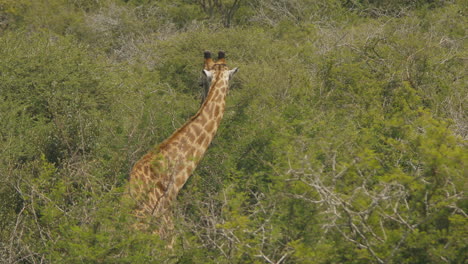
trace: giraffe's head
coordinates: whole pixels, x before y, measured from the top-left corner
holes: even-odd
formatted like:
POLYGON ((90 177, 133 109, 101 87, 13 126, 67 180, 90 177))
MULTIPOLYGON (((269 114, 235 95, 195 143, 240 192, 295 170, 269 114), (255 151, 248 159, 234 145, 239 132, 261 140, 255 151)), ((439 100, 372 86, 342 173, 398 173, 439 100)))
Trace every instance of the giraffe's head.
POLYGON ((216 62, 212 59, 211 52, 205 50, 204 55, 205 60, 204 67, 202 72, 204 77, 204 84, 206 88, 210 87, 214 82, 220 80, 225 80, 227 83, 238 70, 238 68, 229 69, 226 64, 225 55, 224 51, 219 51, 218 55, 218 59, 216 62))

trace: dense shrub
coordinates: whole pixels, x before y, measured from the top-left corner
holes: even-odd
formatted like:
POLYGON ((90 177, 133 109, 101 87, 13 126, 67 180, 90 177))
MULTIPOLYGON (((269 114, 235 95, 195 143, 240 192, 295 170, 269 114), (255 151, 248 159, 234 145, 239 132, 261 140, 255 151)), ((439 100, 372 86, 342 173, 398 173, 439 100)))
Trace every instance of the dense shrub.
POLYGON ((268 1, 164 1, 134 0, 76 1, 72 0, 24 1, 0 0, 0 259, 7 263, 417 263, 462 263, 466 257, 467 202, 464 195, 467 133, 464 41, 466 20, 462 1, 268 1), (132 229, 134 221, 124 194, 130 168, 144 153, 167 137, 198 109, 202 93, 199 82, 203 50, 226 50, 229 66, 241 68, 232 83, 222 124, 204 159, 179 195, 174 207, 177 234, 174 250, 167 250, 159 237, 132 229))

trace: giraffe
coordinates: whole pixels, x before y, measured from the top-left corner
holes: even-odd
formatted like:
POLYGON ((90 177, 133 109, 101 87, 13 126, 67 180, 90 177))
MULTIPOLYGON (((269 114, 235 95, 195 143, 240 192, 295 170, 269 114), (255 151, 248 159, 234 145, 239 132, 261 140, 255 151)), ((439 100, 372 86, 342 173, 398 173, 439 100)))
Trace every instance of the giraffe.
POLYGON ((130 174, 129 186, 131 196, 136 202, 134 214, 141 220, 137 227, 139 229, 148 229, 152 220, 156 219, 158 227, 152 228, 153 232, 159 234, 161 238, 168 238, 173 229, 171 205, 177 195, 199 163, 215 135, 224 113, 226 96, 228 91, 228 84, 233 75, 237 72, 238 68, 230 69, 226 66, 225 53, 220 51, 216 62, 212 60, 210 51, 204 51, 204 68, 202 72, 204 77, 205 89, 207 93, 204 101, 195 115, 190 118, 183 126, 178 129, 167 139, 136 162, 130 174))

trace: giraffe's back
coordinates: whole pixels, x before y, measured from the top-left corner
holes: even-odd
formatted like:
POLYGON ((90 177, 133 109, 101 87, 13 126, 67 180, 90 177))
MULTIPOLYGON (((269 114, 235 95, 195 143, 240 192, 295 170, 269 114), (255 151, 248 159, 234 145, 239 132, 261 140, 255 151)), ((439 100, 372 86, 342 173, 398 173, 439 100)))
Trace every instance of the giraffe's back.
POLYGON ((170 177, 165 165, 166 162, 162 156, 157 154, 150 153, 146 155, 135 164, 130 175, 130 194, 136 203, 136 215, 139 217, 145 217, 151 215, 157 215, 160 210, 161 205, 161 201, 168 193, 171 183, 170 177))

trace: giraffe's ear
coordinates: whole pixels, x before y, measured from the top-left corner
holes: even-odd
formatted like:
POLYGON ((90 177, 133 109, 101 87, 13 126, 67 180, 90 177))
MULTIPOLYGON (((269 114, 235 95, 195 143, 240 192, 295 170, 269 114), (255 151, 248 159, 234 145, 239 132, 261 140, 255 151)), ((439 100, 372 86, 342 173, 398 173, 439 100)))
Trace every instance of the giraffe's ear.
POLYGON ((231 79, 234 74, 237 73, 238 69, 238 67, 235 68, 229 71, 229 79, 231 79))
POLYGON ((213 76, 213 73, 209 71, 205 70, 202 70, 203 75, 204 75, 210 82, 213 76))

